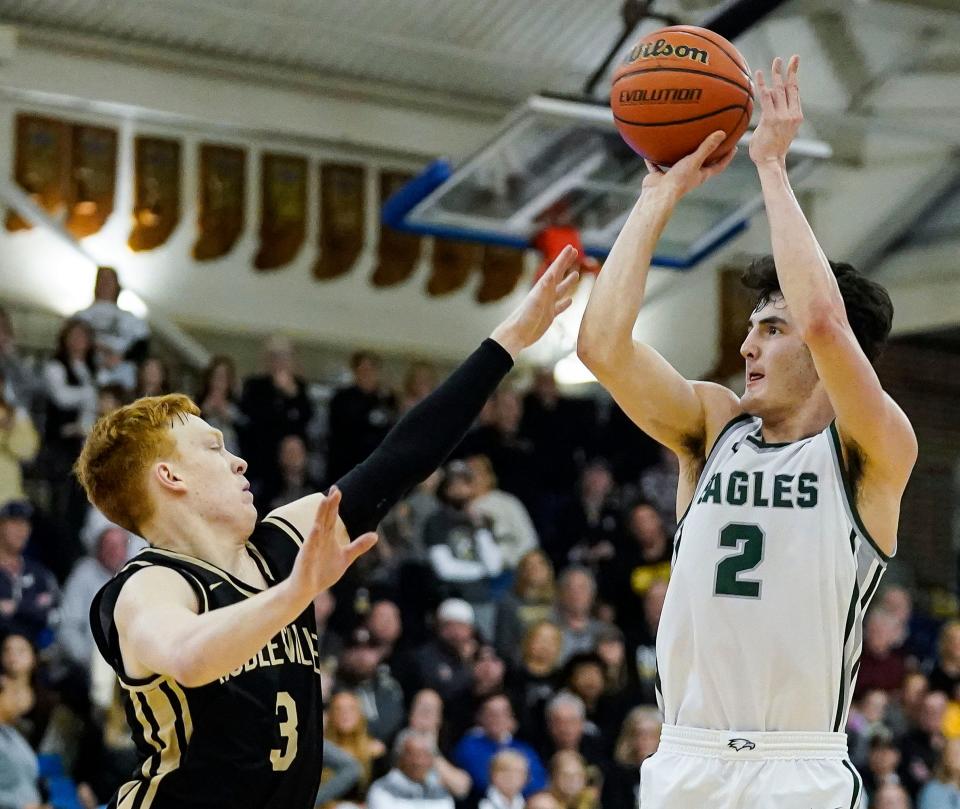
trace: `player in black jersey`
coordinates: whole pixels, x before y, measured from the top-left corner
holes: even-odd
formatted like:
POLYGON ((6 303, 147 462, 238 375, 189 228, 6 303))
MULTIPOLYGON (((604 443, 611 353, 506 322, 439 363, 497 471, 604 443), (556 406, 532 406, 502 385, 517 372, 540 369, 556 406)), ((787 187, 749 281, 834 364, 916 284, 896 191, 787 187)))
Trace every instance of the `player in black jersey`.
POLYGON ((127 713, 142 763, 108 805, 122 809, 313 809, 322 766, 322 714, 313 600, 376 542, 375 527, 387 510, 409 489, 432 472, 456 446, 519 352, 538 340, 569 301, 577 274, 570 272, 577 252, 567 247, 508 319, 434 392, 402 418, 373 454, 341 479, 327 494, 317 493, 272 511, 259 523, 245 476, 246 462, 225 450, 220 433, 201 420, 197 407, 184 395, 143 398, 97 422, 77 463, 77 474, 91 502, 113 521, 145 537, 151 543, 97 594, 91 609, 92 630, 99 649, 117 673, 130 698, 127 713))

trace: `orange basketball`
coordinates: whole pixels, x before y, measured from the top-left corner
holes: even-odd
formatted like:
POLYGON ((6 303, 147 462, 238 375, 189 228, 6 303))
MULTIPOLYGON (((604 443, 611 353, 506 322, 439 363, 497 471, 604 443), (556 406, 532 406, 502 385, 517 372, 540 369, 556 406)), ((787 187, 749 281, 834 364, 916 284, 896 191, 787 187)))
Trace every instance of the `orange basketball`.
POLYGON ((715 162, 732 149, 748 127, 753 109, 753 85, 749 67, 743 57, 729 41, 707 29, 691 26, 671 26, 652 33, 638 42, 614 75, 611 90, 611 105, 616 125, 623 138, 639 155, 660 165, 669 166, 693 152, 708 135, 717 130, 724 130, 728 136, 707 162, 715 162))

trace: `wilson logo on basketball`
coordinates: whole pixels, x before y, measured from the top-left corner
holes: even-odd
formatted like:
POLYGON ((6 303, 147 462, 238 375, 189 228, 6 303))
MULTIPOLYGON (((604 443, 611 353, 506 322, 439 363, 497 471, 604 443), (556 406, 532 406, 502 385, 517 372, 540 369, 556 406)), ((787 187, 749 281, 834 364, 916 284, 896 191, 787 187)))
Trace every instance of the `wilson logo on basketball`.
POLYGON ((698 88, 662 88, 653 90, 644 89, 622 90, 619 95, 620 104, 652 104, 675 103, 695 103, 699 101, 702 95, 702 90, 698 88))
POLYGON ((672 45, 664 39, 658 39, 653 43, 639 43, 631 50, 629 61, 636 61, 640 59, 675 56, 679 58, 686 58, 708 65, 708 51, 684 45, 672 45))

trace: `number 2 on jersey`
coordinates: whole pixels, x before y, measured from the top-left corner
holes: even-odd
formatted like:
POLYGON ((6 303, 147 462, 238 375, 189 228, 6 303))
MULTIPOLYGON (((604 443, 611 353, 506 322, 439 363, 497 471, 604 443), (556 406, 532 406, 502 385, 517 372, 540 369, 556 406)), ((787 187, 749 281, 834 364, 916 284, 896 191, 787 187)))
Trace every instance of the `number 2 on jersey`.
POLYGON ((273 749, 270 753, 270 760, 274 771, 284 771, 289 768, 297 754, 298 742, 298 734, 297 730, 298 718, 296 704, 288 691, 277 692, 276 707, 276 712, 279 719, 282 707, 285 717, 279 724, 280 735, 285 739, 285 750, 273 749))
POLYGON ((758 566, 763 559, 764 532, 757 524, 730 523, 721 530, 719 544, 721 548, 738 548, 739 552, 726 556, 718 562, 716 568, 714 594, 747 598, 761 598, 761 581, 754 579, 740 578, 740 574, 752 570, 758 566))

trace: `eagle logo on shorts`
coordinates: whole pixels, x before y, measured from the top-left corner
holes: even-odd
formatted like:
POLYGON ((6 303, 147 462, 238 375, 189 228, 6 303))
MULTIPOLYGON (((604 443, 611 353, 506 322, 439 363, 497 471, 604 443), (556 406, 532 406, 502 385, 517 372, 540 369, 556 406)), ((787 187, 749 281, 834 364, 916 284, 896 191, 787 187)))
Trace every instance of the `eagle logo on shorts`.
POLYGON ((755 743, 745 738, 733 738, 728 741, 728 747, 738 752, 745 750, 754 750, 756 747, 755 743))

